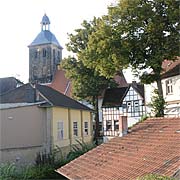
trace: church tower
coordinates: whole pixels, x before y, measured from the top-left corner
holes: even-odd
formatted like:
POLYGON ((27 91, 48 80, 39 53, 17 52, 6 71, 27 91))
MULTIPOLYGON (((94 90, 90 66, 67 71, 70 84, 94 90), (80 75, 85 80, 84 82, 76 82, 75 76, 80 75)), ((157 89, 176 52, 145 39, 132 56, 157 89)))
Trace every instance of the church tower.
POLYGON ((32 83, 51 83, 54 77, 56 71, 59 64, 62 59, 62 48, 55 36, 50 30, 50 21, 47 15, 45 13, 44 15, 40 24, 41 24, 41 31, 34 40, 28 47, 29 49, 29 82, 32 83))

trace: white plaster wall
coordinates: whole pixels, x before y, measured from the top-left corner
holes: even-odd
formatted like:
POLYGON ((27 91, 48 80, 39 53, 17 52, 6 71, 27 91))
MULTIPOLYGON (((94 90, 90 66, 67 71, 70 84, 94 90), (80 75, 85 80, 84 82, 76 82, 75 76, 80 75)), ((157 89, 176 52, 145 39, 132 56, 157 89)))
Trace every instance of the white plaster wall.
POLYGON ((172 77, 166 78, 162 80, 163 94, 166 102, 175 101, 180 100, 180 75, 176 75, 178 76, 174 76, 172 77), (173 93, 171 94, 166 94, 166 81, 170 79, 172 79, 173 91, 173 93))
POLYGON ((102 121, 103 117, 102 112, 102 108, 103 98, 99 98, 98 100, 98 104, 99 116, 99 122, 103 122, 103 119, 102 121))
POLYGON ((138 122, 139 122, 140 118, 141 117, 128 117, 127 120, 128 127, 131 127, 138 122))

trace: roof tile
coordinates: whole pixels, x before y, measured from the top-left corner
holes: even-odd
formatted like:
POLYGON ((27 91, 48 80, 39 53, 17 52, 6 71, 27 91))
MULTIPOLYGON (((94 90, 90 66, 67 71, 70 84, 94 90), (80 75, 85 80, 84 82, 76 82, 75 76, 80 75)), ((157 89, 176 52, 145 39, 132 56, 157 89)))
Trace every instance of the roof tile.
POLYGON ((70 97, 72 96, 72 88, 70 80, 66 78, 65 73, 65 71, 61 69, 58 69, 56 72, 54 77, 52 83, 46 85, 48 86, 70 97))
POLYGON ((93 110, 88 107, 69 97, 61 93, 50 87, 44 85, 36 84, 36 88, 43 96, 44 97, 54 106, 59 106, 69 108, 85 110, 91 111, 93 110))
POLYGON ((70 179, 76 179, 78 175, 78 179, 99 179, 97 180, 106 179, 110 180, 113 179, 127 179, 125 180, 132 179, 152 173, 157 174, 171 176, 177 171, 180 164, 180 156, 179 152, 180 146, 180 133, 176 133, 180 128, 180 118, 155 118, 153 119, 149 119, 144 122, 139 124, 132 128, 130 133, 123 137, 116 137, 92 150, 78 158, 74 160, 68 164, 58 169, 57 171, 70 179))

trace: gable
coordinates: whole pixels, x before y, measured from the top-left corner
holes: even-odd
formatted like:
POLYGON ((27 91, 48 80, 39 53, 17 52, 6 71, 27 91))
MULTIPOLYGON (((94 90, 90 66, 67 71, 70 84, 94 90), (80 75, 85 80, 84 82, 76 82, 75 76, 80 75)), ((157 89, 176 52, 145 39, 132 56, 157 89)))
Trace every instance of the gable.
POLYGON ((118 107, 122 106, 123 101, 142 100, 144 101, 144 86, 145 85, 134 82, 130 84, 129 85, 129 86, 117 88, 106 89, 104 97, 102 107, 118 107))
POLYGON ((117 107, 121 106, 123 101, 124 97, 126 94, 129 88, 130 87, 123 87, 119 88, 115 88, 107 89, 105 92, 104 98, 103 100, 102 107, 117 107))
POLYGON ((126 94, 126 95, 123 100, 123 102, 128 101, 139 100, 143 100, 143 99, 139 93, 131 86, 126 94))

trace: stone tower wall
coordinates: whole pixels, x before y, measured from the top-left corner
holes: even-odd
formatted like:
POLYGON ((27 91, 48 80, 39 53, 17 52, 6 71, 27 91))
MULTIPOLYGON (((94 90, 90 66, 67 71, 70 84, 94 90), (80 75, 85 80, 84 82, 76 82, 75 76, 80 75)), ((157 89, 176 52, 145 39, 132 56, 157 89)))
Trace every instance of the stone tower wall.
POLYGON ((60 62, 62 58, 62 49, 61 49, 53 44, 44 44, 42 45, 38 45, 30 47, 29 48, 29 82, 34 83, 36 82, 41 83, 50 83, 52 80, 54 76, 57 66, 60 62))

